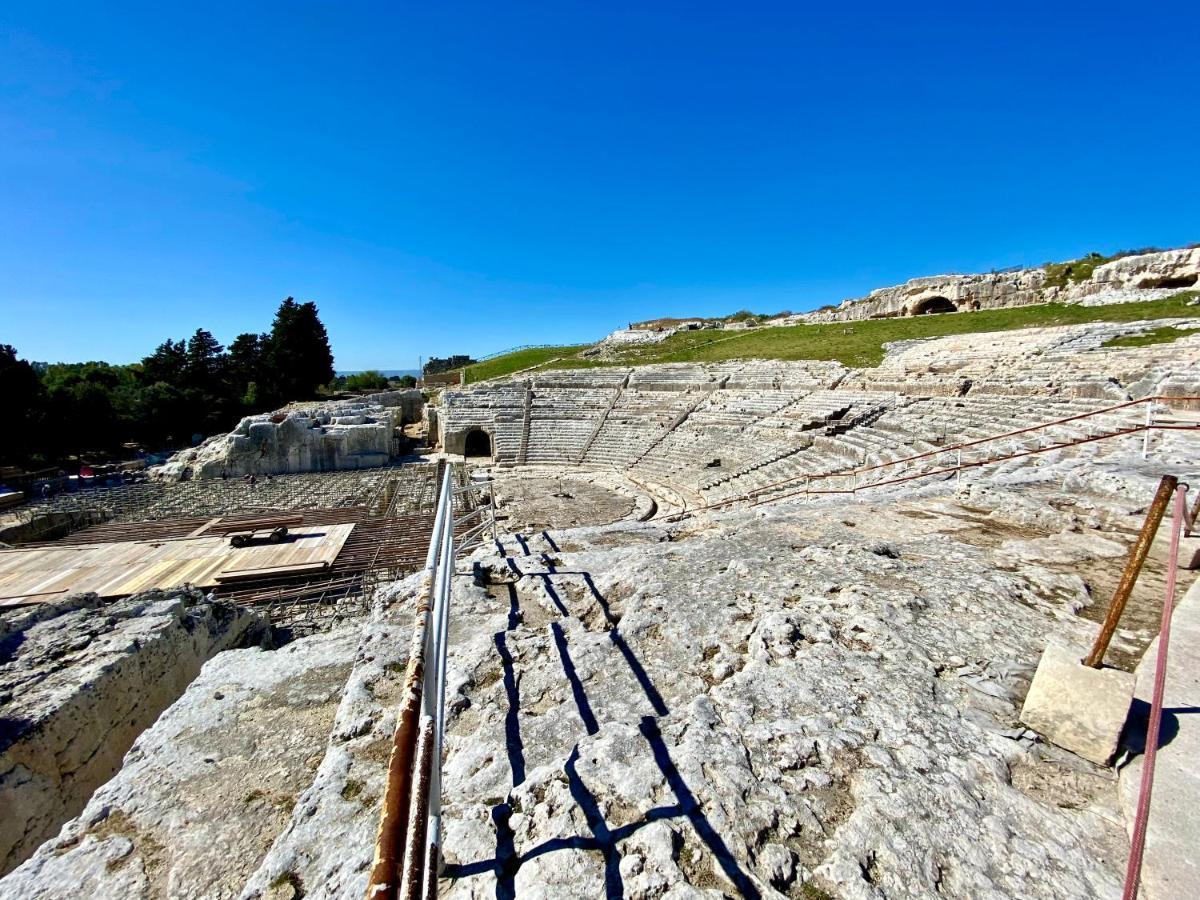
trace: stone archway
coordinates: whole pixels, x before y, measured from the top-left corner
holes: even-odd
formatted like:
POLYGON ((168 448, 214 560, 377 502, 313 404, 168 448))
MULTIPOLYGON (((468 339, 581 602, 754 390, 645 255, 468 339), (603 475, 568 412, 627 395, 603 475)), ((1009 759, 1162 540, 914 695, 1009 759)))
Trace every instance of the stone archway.
POLYGON ((492 454, 491 438, 489 434, 481 429, 475 429, 468 432, 465 439, 464 452, 464 457, 485 457, 490 458, 492 454))
POLYGON ((954 302, 941 295, 922 298, 913 306, 910 314, 914 316, 948 312, 954 312, 959 311, 954 302))

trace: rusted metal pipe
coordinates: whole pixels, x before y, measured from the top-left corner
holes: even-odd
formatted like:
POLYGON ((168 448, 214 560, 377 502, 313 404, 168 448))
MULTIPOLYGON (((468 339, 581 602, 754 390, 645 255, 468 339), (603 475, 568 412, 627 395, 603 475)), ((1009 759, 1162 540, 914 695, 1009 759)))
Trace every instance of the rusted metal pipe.
MULTIPOLYGON (((431 613, 434 604, 438 556, 447 532, 451 532, 450 472, 443 473, 437 514, 418 601, 401 705, 394 733, 386 786, 381 808, 373 863, 368 882, 366 900, 395 900, 401 880, 400 854, 410 836, 410 814, 417 802, 424 808, 428 794, 428 783, 414 800, 414 780, 420 781, 420 770, 414 771, 414 757, 419 756, 418 734, 424 690, 426 651, 429 641, 431 613)), ((422 812, 421 833, 424 842, 424 816, 422 812)))
POLYGON ((418 745, 412 800, 402 867, 402 878, 399 900, 420 900, 425 884, 426 843, 428 820, 428 804, 430 783, 433 765, 435 719, 431 716, 422 716, 420 737, 418 745))
POLYGON ((422 587, 420 604, 417 610, 417 624, 413 632, 401 706, 395 730, 375 847, 374 859, 368 883, 367 900, 395 900, 400 877, 399 853, 405 842, 412 791, 412 775, 423 690, 425 645, 431 607, 432 575, 426 574, 422 587))
POLYGON ((436 900, 438 889, 439 868, 440 860, 440 849, 438 839, 431 835, 427 845, 427 852, 425 862, 425 877, 424 892, 421 900, 436 900))
POLYGON ((1177 485, 1177 477, 1164 474, 1148 511, 1142 528, 1130 552, 1124 571, 1115 591, 1103 624, 1090 653, 1083 661, 1084 665, 1098 669, 1102 667, 1104 655, 1115 632, 1124 609, 1146 559, 1163 516, 1177 485))

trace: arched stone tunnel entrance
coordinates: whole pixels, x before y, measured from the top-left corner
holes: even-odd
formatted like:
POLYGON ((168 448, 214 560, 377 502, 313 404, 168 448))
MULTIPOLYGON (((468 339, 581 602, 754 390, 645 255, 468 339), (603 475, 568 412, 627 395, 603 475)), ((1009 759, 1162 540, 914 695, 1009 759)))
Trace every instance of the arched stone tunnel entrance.
POLYGON ((492 457, 491 439, 489 434, 481 429, 474 429, 467 433, 465 440, 464 451, 464 457, 492 457))
POLYGON ((937 313, 952 312, 956 312, 958 309, 954 302, 943 296, 933 296, 922 299, 913 306, 910 314, 914 316, 937 313))

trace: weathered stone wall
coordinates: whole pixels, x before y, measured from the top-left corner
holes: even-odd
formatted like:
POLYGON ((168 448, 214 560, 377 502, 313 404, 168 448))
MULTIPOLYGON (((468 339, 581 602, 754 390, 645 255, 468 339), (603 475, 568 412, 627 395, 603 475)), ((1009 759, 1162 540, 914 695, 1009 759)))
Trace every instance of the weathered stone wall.
POLYGON ((387 391, 365 395, 355 401, 370 406, 380 406, 395 409, 398 413, 395 424, 399 426, 421 421, 425 402, 425 395, 417 389, 387 391))
POLYGON ((391 460, 395 427, 420 420, 425 399, 419 390, 382 392, 358 399, 269 414, 245 417, 231 433, 210 438, 197 447, 176 453, 166 464, 150 471, 153 477, 169 480, 202 479, 258 475, 370 468, 385 465, 391 460))
POLYGON ((320 762, 345 682, 354 660, 359 627, 348 626, 300 639, 278 650, 243 649, 222 653, 210 661, 178 700, 135 742, 119 772, 96 792, 83 811, 28 860, 0 882, 0 900, 78 896, 137 898, 233 898, 290 818, 296 796, 309 785, 320 762))
POLYGON ((1195 286, 1200 280, 1200 247, 1125 257, 1097 267, 1089 280, 1064 287, 1046 286, 1046 270, 1038 268, 1002 273, 932 276, 913 279, 898 286, 877 289, 864 298, 846 300, 835 309, 815 312, 796 317, 798 321, 815 323, 909 316, 931 311, 968 311, 1051 302, 1081 303, 1103 297, 1113 302, 1151 298, 1180 289, 1195 286))
POLYGON ((151 592, 108 604, 89 594, 43 604, 0 619, 0 810, 0 875, 20 863, 72 816, 77 815, 94 791, 116 772, 133 741, 185 690, 208 658, 235 645, 258 620, 254 613, 223 603, 202 601, 200 593, 151 592))

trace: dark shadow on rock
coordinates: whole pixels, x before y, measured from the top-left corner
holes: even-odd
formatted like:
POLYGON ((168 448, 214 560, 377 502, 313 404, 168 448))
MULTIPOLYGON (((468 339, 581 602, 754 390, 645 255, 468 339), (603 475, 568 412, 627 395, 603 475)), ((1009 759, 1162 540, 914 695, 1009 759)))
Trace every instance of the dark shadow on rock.
POLYGON ((601 608, 604 616, 610 627, 616 627, 619 621, 612 613, 611 609, 606 599, 597 588, 590 573, 586 572, 581 572, 582 576, 588 589, 601 608))
POLYGON ((564 769, 567 776, 570 793, 583 813, 588 826, 604 859, 605 885, 605 900, 620 900, 623 896, 623 884, 619 868, 620 856, 595 797, 588 790, 579 776, 576 766, 579 755, 578 744, 573 749, 564 769))
POLYGON ((691 823, 700 837, 708 847, 727 876, 743 896, 756 900, 762 896, 748 876, 743 872, 720 836, 708 821, 700 806, 673 762, 655 719, 648 716, 641 720, 639 730, 650 745, 657 765, 662 772, 678 801, 680 809, 691 823))
POLYGON ((552 622, 550 627, 558 650, 563 671, 569 681, 580 718, 589 736, 599 731, 598 724, 592 711, 585 691, 570 656, 565 635, 560 625, 556 622, 552 622))
POLYGON ((512 774, 512 783, 515 788, 525 780, 525 764, 519 719, 520 704, 519 689, 519 682, 515 674, 513 660, 507 648, 506 634, 502 632, 494 635, 494 641, 502 662, 503 672, 503 683, 507 700, 507 708, 505 718, 505 740, 507 756, 512 774))
MULTIPOLYGON (((1148 702, 1135 698, 1132 703, 1119 745, 1133 757, 1145 753, 1151 708, 1148 702)), ((1178 716, 1200 712, 1200 707, 1186 706, 1170 708, 1163 707, 1158 739, 1158 749, 1170 744, 1179 732, 1178 716)))
POLYGON ((563 617, 570 616, 570 612, 563 603, 554 587, 549 574, 540 574, 547 594, 555 605, 563 617))

